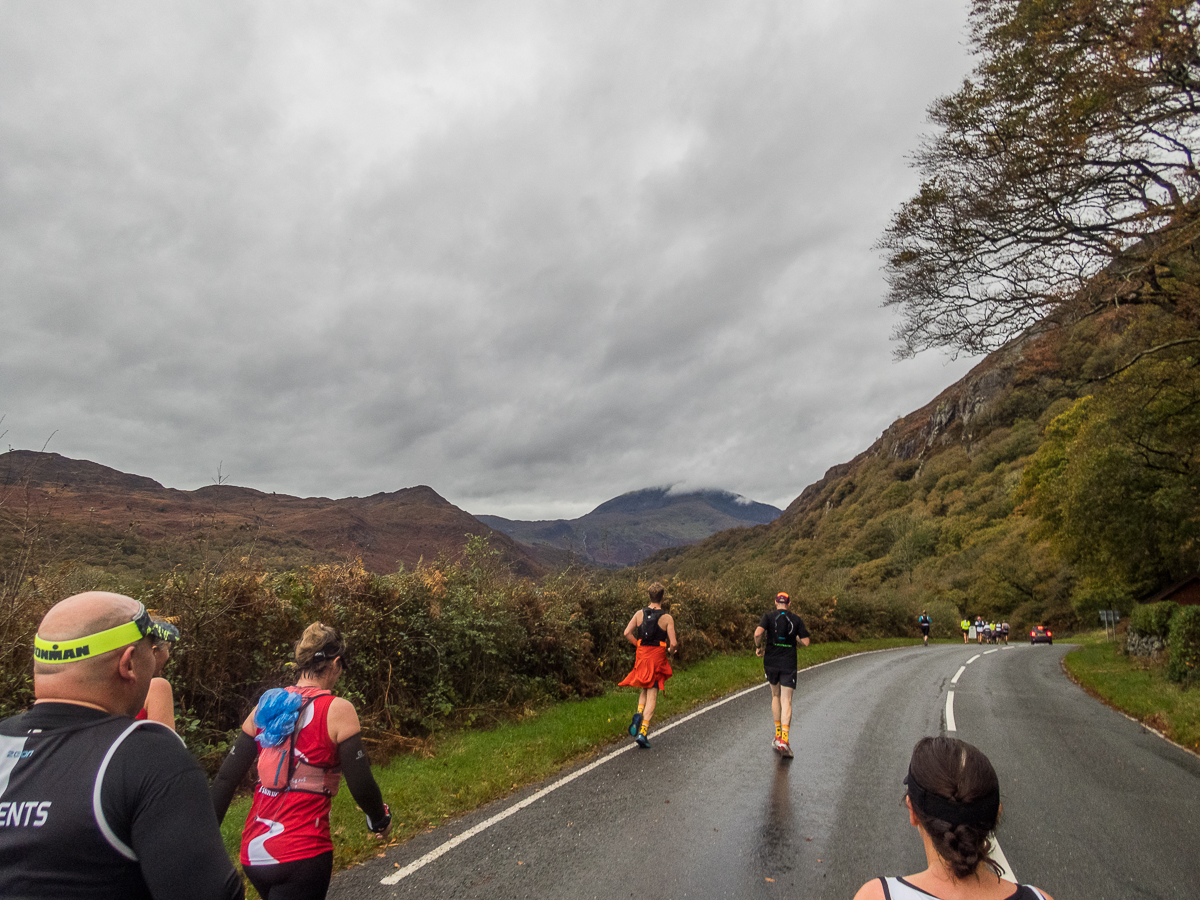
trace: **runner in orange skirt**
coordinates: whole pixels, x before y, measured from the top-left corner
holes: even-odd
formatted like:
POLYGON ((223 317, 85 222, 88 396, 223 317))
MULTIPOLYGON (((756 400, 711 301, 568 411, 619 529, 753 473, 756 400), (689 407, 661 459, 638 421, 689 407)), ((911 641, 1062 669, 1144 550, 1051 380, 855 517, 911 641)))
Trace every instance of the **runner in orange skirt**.
POLYGON ((637 647, 634 669, 618 684, 640 688, 638 707, 629 727, 629 732, 639 746, 645 749, 650 747, 648 736, 649 723, 654 713, 658 690, 665 690, 666 681, 673 675, 668 656, 676 652, 678 646, 672 616, 664 611, 662 607, 665 590, 662 584, 655 582, 648 589, 650 605, 634 614, 624 632, 624 636, 637 647))

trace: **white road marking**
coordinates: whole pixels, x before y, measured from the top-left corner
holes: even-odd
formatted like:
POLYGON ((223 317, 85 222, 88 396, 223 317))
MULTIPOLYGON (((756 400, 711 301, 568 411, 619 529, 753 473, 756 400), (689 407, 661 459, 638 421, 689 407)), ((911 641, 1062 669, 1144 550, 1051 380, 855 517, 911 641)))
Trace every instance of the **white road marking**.
POLYGON ((1000 865, 1002 869, 1000 877, 1016 882, 1017 880, 993 832, 990 836, 992 848, 990 857, 1000 865))
MULTIPOLYGON (((381 879, 381 884, 393 885, 427 865, 472 837, 541 799, 552 792, 637 746, 628 742, 620 748, 581 768, 495 815, 454 837, 408 865, 381 879)), ((768 682, 764 682, 742 690, 721 700, 705 706, 656 730, 655 734, 659 736, 679 725, 765 686, 768 682)), ((897 648, 886 649, 838 657, 800 670, 800 675, 826 665, 856 656, 889 651, 897 648)))
MULTIPOLYGON (((382 879, 380 884, 393 885, 427 865, 472 837, 543 798, 552 792, 637 746, 628 742, 621 747, 564 777, 508 808, 452 838, 415 861, 382 879)), ((743 690, 670 723, 654 731, 657 737, 671 729, 693 718, 738 698, 752 691, 761 689, 767 682, 743 690)))
MULTIPOLYGON (((1001 877, 1016 882, 1016 878, 998 841, 994 834, 989 835, 992 849, 989 856, 1002 867, 1001 877)), ((956 723, 953 710, 954 691, 947 691, 947 697, 945 715, 947 732, 956 732, 956 723)), ((1013 649, 1012 645, 1001 648, 996 648, 974 656, 961 666, 951 680, 951 684, 956 684, 968 665, 979 659, 981 655, 986 655, 996 652, 1001 649, 1013 649)))

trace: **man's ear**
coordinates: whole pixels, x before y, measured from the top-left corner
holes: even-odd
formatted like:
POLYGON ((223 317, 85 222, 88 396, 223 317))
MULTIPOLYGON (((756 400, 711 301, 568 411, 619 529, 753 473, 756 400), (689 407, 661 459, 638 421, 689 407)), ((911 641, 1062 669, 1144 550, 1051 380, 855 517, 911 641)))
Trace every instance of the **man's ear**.
POLYGON ((121 653, 118 663, 118 674, 122 679, 127 680, 136 681, 136 672, 134 662, 134 658, 137 651, 137 644, 133 644, 125 648, 121 653))

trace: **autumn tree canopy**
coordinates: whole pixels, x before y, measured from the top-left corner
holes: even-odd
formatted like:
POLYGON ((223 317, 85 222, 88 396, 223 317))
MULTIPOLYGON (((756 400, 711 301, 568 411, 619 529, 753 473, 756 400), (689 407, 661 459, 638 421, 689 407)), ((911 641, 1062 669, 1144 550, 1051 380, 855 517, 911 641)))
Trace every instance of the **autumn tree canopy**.
POLYGON ((885 253, 889 292, 884 304, 899 307, 903 318, 896 330, 900 357, 938 346, 969 352, 989 352, 1046 315, 1068 309, 1090 278, 1093 296, 1157 301, 1154 282, 1157 265, 1200 236, 1200 180, 1194 159, 1200 134, 1200 3, 1175 0, 973 0, 969 31, 978 66, 957 92, 936 101, 929 110, 937 130, 925 138, 913 161, 923 178, 919 192, 898 209, 878 245, 885 253))

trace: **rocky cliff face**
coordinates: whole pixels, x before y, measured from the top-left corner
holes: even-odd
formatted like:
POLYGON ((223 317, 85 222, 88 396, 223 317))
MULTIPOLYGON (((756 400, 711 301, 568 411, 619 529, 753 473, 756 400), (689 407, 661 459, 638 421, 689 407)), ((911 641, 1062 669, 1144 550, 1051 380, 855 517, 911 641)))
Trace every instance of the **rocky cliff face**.
MULTIPOLYGON (((945 390, 925 406, 893 422, 870 447, 850 461, 830 468, 820 480, 807 487, 785 511, 785 518, 805 510, 833 482, 852 474, 864 461, 881 455, 917 463, 952 446, 963 446, 969 453, 973 444, 996 427, 1010 426, 1017 417, 1035 418, 1058 397, 1071 396, 1079 385, 1079 370, 1070 362, 1063 359, 1063 351, 1070 329, 1045 327, 1026 333, 983 359, 968 374, 945 390)), ((1107 329, 1122 330, 1127 322, 1116 312, 1096 319, 1107 329)))

